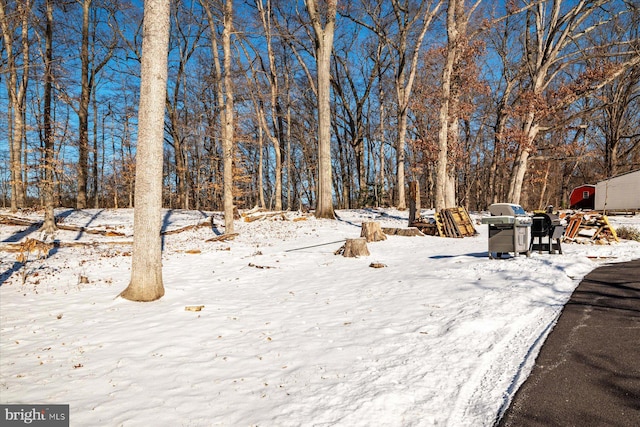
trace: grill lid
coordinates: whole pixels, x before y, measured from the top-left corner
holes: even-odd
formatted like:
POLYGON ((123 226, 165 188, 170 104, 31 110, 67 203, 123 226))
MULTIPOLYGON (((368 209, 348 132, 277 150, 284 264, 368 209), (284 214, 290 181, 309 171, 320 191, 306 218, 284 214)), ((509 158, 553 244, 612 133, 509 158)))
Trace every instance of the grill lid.
POLYGON ((482 224, 500 225, 501 224, 514 224, 515 222, 515 216, 502 215, 500 216, 494 216, 486 217, 482 218, 482 224))
POLYGON ((496 203, 489 206, 489 210, 492 216, 508 216, 506 215, 515 216, 525 216, 527 215, 523 208, 519 205, 510 203, 496 203))

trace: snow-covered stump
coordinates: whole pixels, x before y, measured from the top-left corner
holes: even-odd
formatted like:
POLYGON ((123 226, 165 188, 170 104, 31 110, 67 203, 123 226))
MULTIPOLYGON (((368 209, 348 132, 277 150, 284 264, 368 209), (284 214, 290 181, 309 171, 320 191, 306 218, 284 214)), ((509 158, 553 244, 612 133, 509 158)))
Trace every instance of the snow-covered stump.
POLYGON ((334 253, 337 255, 341 254, 345 257, 352 257, 369 256, 370 254, 366 244, 367 242, 365 238, 357 238, 353 239, 347 239, 344 245, 334 253))
POLYGON ((387 236, 384 233, 381 228, 380 223, 376 222, 362 222, 361 237, 366 239, 366 242, 372 242, 386 240, 387 236))

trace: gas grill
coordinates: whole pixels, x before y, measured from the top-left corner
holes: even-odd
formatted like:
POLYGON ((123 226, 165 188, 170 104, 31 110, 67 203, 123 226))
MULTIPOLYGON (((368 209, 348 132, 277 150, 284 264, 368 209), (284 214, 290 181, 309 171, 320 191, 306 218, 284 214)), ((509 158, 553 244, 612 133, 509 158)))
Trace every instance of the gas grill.
POLYGON ((561 243, 561 238, 563 237, 566 227, 562 225, 559 216, 552 213, 537 213, 533 215, 532 221, 531 234, 532 238, 531 245, 531 251, 536 250, 540 253, 545 252, 562 254, 561 243))
POLYGON ((532 220, 520 205, 505 203, 497 203, 488 207, 492 216, 481 219, 483 224, 487 224, 489 228, 489 235, 488 250, 490 258, 501 258, 504 253, 514 253, 514 257, 520 254, 530 255, 530 243, 532 220))

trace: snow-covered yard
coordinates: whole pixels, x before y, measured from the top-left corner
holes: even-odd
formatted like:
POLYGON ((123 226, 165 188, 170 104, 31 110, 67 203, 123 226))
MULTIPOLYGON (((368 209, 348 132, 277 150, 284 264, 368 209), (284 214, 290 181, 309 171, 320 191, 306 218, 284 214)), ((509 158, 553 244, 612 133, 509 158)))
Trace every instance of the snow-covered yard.
MULTIPOLYGON (((361 222, 375 220, 385 227, 406 227, 407 213, 388 209, 338 211, 340 220, 268 220, 236 223, 237 237, 231 241, 205 242, 217 234, 210 225, 164 236, 163 271, 166 295, 154 303, 133 303, 116 297, 127 286, 130 273, 133 210, 56 210, 66 224, 119 231, 125 236, 107 236, 61 230, 55 238, 64 243, 43 260, 31 259, 24 267, 16 262, 16 253, 0 252, 0 403, 69 403, 71 426, 284 426, 317 425, 362 426, 490 426, 506 407, 519 385, 526 379, 540 347, 570 295, 583 276, 603 262, 622 262, 640 257, 640 243, 626 241, 610 245, 563 244, 564 255, 538 254, 491 261, 487 255, 487 226, 476 225, 479 235, 462 239, 390 236, 385 241, 368 243, 369 257, 347 258, 333 254, 345 238, 359 237, 361 222), (203 305, 202 311, 187 311, 184 307, 203 305), (383 263, 385 268, 370 268, 371 263, 383 263), (96 242, 72 246, 72 242, 96 242)), ((211 212, 166 210, 163 228, 170 230, 203 222, 211 212)), ((27 227, 0 225, 0 242, 39 236, 27 227)), ((612 224, 638 226, 639 217, 611 217, 612 224)), ((213 224, 222 230, 223 219, 216 213, 213 224)))

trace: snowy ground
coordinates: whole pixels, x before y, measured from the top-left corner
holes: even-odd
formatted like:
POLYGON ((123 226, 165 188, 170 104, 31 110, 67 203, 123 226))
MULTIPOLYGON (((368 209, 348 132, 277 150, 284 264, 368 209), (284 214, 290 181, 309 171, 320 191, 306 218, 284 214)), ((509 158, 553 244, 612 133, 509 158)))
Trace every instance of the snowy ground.
MULTIPOLYGON (((94 246, 59 247, 45 260, 30 260, 24 267, 15 262, 16 253, 0 252, 0 403, 70 403, 71 426, 335 426, 491 426, 530 371, 537 353, 569 296, 584 275, 600 264, 640 258, 640 242, 624 242, 607 246, 564 244, 564 255, 537 254, 492 261, 487 255, 487 226, 477 224, 478 236, 459 239, 390 236, 386 241, 369 243, 370 256, 355 259, 333 254, 342 239, 359 236, 361 222, 375 219, 384 227, 406 227, 408 213, 391 210, 338 211, 341 220, 268 220, 236 223, 237 238, 229 242, 204 242, 220 232, 208 226, 165 236, 163 258, 165 297, 153 303, 133 303, 116 297, 129 283, 133 210, 58 210, 65 223, 125 232, 125 237, 110 237, 62 230, 55 238, 64 243, 96 241, 94 246), (191 305, 204 305, 202 312, 185 311, 191 305), (385 264, 386 268, 370 268, 373 262, 385 264)), ((202 222, 210 212, 166 211, 164 227, 169 230, 202 222)), ((0 240, 5 243, 38 236, 32 228, 1 225, 0 240)), ((611 217, 611 223, 640 226, 640 217, 611 217)), ((216 214, 214 224, 222 229, 223 220, 216 214)))

